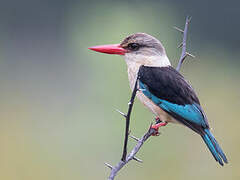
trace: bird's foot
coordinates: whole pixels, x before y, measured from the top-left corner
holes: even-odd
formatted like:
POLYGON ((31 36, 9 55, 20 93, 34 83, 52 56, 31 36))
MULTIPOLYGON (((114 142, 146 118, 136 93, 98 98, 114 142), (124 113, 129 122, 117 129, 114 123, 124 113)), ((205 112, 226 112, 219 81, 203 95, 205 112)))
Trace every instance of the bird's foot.
POLYGON ((159 134, 159 128, 163 126, 165 126, 169 123, 165 122, 162 122, 159 118, 158 116, 155 120, 156 120, 156 124, 151 126, 151 128, 155 130, 156 132, 151 135, 154 136, 159 136, 160 132, 159 134))

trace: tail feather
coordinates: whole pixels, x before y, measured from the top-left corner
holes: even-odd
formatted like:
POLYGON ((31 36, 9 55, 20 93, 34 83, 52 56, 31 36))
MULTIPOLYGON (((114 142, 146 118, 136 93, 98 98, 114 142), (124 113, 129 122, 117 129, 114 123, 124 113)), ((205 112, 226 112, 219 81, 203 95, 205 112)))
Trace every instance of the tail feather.
POLYGON ((227 159, 221 148, 216 140, 209 130, 210 129, 205 129, 204 131, 205 133, 202 137, 207 146, 215 159, 215 160, 219 162, 219 164, 223 166, 224 165, 223 160, 226 163, 228 163, 227 159))

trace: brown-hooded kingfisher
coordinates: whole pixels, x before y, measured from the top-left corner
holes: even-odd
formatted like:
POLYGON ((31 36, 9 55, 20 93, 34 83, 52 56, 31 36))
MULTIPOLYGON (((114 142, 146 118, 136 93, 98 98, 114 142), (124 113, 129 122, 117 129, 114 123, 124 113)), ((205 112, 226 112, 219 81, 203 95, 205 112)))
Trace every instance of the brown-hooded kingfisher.
POLYGON ((216 161, 223 166, 224 164, 228 162, 226 157, 215 138, 210 131, 209 123, 196 94, 193 89, 180 73, 173 68, 167 56, 164 48, 160 41, 153 37, 145 33, 136 33, 129 36, 124 39, 121 44, 106 45, 91 47, 89 49, 99 52, 111 54, 123 55, 127 64, 129 81, 131 89, 133 89, 138 75, 138 87, 141 91, 137 91, 137 96, 139 100, 159 118, 161 122, 151 127, 157 130, 160 126, 164 126, 168 123, 179 123, 184 125, 191 129, 200 135, 212 154, 216 161))

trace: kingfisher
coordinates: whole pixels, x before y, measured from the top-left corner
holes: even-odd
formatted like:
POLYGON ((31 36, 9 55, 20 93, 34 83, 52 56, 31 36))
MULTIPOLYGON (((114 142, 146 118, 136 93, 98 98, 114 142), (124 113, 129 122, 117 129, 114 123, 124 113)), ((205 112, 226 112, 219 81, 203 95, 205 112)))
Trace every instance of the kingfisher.
POLYGON ((194 90, 191 86, 179 72, 172 67, 168 57, 167 56, 165 49, 160 41, 152 36, 145 33, 136 33, 127 37, 119 44, 103 45, 91 47, 88 49, 103 53, 120 55, 123 56, 127 65, 128 77, 131 89, 133 92, 136 80, 138 80, 138 90, 136 96, 160 121, 151 127, 157 130, 159 127, 167 125, 169 123, 179 123, 189 128, 201 136, 214 158, 222 167, 224 163, 228 163, 226 156, 213 135, 210 130, 209 123, 198 98, 194 90))

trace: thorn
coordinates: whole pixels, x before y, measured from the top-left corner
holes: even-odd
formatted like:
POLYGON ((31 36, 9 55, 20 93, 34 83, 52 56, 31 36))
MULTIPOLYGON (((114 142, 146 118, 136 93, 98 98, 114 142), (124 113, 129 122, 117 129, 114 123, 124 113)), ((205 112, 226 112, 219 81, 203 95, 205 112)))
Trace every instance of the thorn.
POLYGON ((183 33, 185 32, 181 29, 175 26, 173 28, 177 30, 182 33, 183 33))
POLYGON ((186 51, 186 55, 191 57, 194 58, 195 58, 195 56, 187 52, 186 51))
POLYGON ((122 116, 127 117, 127 115, 119 110, 118 109, 114 109, 122 115, 122 116))
POLYGON ((188 23, 191 21, 192 17, 190 16, 188 16, 187 19, 188 19, 188 23))
POLYGON ((131 130, 129 130, 128 135, 132 134, 131 133, 131 130))
POLYGON ((188 56, 186 52, 185 54, 181 59, 182 64, 187 56, 188 56))
POLYGON ((130 135, 131 138, 138 142, 140 141, 138 138, 132 135, 130 135))
POLYGON ((183 43, 180 43, 177 48, 181 48, 183 45, 183 43))
POLYGON ((133 159, 134 160, 138 162, 142 163, 144 162, 140 159, 134 156, 133 159))
POLYGON ((113 169, 113 168, 110 164, 106 163, 104 163, 108 168, 113 169))

